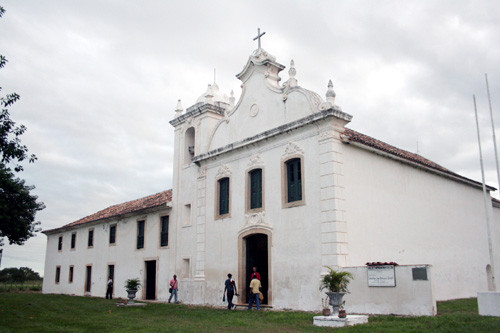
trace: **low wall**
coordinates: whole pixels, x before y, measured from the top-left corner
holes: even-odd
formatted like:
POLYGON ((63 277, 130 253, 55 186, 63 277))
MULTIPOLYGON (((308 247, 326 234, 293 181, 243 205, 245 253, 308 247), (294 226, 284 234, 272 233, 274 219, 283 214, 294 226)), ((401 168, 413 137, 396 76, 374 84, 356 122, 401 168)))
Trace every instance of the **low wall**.
POLYGON ((478 306, 479 314, 483 316, 493 316, 500 317, 500 292, 478 292, 477 294, 478 306))
MULTIPOLYGON (((369 286, 368 270, 368 266, 354 267, 345 267, 342 269, 353 274, 354 278, 349 285, 349 293, 344 296, 346 310, 348 313, 369 314, 425 315, 431 316, 436 314, 436 301, 433 292, 430 265, 407 265, 403 266, 394 266, 394 271, 395 281, 384 280, 383 276, 378 284, 373 274, 373 268, 370 272, 370 284, 377 284, 382 285, 394 282, 395 286, 369 286)), ((390 272, 389 267, 385 270, 390 272)))

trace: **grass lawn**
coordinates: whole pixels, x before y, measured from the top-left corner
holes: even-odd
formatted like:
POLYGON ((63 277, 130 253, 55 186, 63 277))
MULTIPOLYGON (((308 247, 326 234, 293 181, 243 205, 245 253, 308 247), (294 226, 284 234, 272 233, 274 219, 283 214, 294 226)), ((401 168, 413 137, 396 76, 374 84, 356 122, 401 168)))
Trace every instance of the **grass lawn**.
MULTIPOLYGON (((86 332, 109 331, 132 332, 162 332, 166 331, 199 332, 241 331, 246 332, 285 332, 328 331, 333 329, 312 326, 312 317, 317 314, 303 312, 265 311, 230 311, 205 307, 182 305, 151 303, 144 307, 115 307, 117 301, 99 298, 81 297, 61 295, 45 295, 38 293, 0 293, 0 332, 86 332)), ((500 332, 500 318, 490 317, 480 317, 477 312, 477 299, 464 299, 438 303, 438 316, 426 317, 371 316, 369 324, 340 329, 340 331, 354 332, 500 332)))

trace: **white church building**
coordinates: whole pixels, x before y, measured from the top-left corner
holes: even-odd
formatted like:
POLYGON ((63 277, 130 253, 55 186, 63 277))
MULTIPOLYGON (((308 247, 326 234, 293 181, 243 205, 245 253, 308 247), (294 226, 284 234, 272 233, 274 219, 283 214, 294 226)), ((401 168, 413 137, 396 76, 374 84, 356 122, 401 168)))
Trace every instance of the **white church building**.
MULTIPOLYGON (((221 305, 223 284, 227 274, 232 272, 240 293, 237 302, 244 303, 251 270, 254 265, 262 276, 264 304, 277 309, 319 310, 324 293, 318 289, 326 266, 366 271, 366 262, 397 262, 398 272, 407 272, 404 267, 424 267, 427 275, 424 288, 432 301, 476 296, 477 291, 493 290, 495 275, 500 276, 500 203, 494 200, 488 206, 493 244, 494 266, 490 261, 482 184, 457 174, 419 155, 402 150, 346 127, 353 117, 336 105, 333 85, 329 82, 325 98, 298 85, 293 60, 288 71, 289 79, 281 83, 280 72, 286 68, 260 47, 254 51, 237 77, 242 83, 241 97, 236 102, 232 92, 228 98, 214 82, 191 107, 184 110, 179 100, 174 119, 169 122, 175 129, 174 169, 172 190, 113 206, 62 227, 45 231, 47 243, 43 292, 104 297, 108 275, 113 276, 115 297, 126 297, 124 285, 126 279, 139 277, 143 284, 137 298, 166 301, 168 297, 169 281, 175 273, 179 278, 179 298, 183 303, 221 305)), ((397 278, 397 286, 404 286, 410 298, 418 298, 423 284, 402 273, 397 278)), ((367 278, 356 275, 351 287, 352 296, 346 306, 367 302, 356 298, 356 290, 367 278)), ((351 307, 352 311, 371 312, 360 307, 351 307)), ((375 293, 385 293, 391 290, 377 288, 375 293)))

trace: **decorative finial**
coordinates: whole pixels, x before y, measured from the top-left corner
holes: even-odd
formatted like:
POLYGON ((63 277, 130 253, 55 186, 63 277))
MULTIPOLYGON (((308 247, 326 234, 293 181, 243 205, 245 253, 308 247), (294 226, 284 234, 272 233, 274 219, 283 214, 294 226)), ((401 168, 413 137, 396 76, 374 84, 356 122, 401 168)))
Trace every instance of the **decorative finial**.
POLYGON ((333 89, 333 84, 331 80, 329 80, 328 87, 328 89, 326 93, 326 101, 329 102, 333 105, 335 105, 335 100, 336 94, 334 90, 333 89))
POLYGON ((181 100, 179 99, 177 104, 175 112, 176 112, 176 117, 180 116, 182 114, 183 110, 182 103, 181 105, 181 100))
POLYGON ((290 68, 288 72, 290 77, 288 81, 290 87, 294 87, 297 86, 297 80, 295 79, 296 71, 295 67, 294 66, 294 62, 292 59, 290 63, 290 68))
POLYGON ((260 33, 260 28, 258 28, 258 35, 254 38, 253 39, 253 40, 257 40, 258 38, 258 49, 261 49, 261 37, 267 32, 260 33))
POLYGON ((235 102, 234 91, 232 90, 231 89, 230 96, 229 100, 231 107, 234 106, 235 102))

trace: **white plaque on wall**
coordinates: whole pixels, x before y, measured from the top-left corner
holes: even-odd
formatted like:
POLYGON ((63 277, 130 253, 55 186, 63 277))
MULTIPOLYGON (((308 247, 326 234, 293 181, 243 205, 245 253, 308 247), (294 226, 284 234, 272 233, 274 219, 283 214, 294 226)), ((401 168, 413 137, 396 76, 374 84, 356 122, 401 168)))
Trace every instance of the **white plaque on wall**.
POLYGON ((394 265, 379 265, 377 266, 368 266, 368 287, 396 287, 395 270, 394 265))

